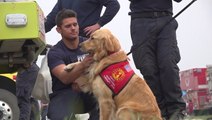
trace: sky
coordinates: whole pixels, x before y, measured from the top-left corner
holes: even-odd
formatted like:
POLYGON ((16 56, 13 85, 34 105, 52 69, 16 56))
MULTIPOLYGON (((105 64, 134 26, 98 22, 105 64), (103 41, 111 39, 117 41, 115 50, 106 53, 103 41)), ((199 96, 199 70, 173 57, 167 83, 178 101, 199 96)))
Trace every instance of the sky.
MULTIPOLYGON (((212 0, 196 0, 192 5, 176 18, 178 22, 177 36, 178 44, 180 51, 181 56, 181 60, 178 65, 181 71, 194 68, 199 68, 206 67, 206 65, 212 65, 212 12, 211 14, 212 9, 211 4, 212 6, 212 0)), ((109 29, 119 40, 121 44, 123 50, 128 53, 132 45, 130 34, 130 16, 128 16, 129 8, 129 0, 118 0, 121 7, 119 11, 112 21, 103 27, 109 29)), ((57 0, 36 0, 40 7, 43 11, 45 16, 51 11, 57 0)), ((54 27, 51 31, 46 34, 46 42, 52 45, 56 44, 61 37, 56 31, 54 27)), ((173 11, 175 15, 181 10, 189 3, 193 0, 183 0, 179 3, 173 2, 173 11)), ((131 59, 130 63, 137 73, 140 73, 136 69, 133 62, 132 56, 130 54, 129 58, 131 59)), ((41 57, 38 58, 38 64, 40 64, 41 57)))

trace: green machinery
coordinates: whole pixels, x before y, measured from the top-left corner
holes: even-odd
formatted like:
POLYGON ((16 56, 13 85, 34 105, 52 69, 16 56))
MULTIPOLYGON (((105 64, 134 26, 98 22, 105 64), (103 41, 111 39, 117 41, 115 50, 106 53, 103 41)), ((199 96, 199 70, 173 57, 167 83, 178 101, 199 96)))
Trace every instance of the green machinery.
POLYGON ((36 60, 39 54, 44 50, 46 45, 45 40, 45 31, 44 22, 45 18, 43 12, 35 1, 30 1, 26 2, 0 2, 0 73, 7 73, 16 71, 21 67, 29 67, 32 62, 36 60))

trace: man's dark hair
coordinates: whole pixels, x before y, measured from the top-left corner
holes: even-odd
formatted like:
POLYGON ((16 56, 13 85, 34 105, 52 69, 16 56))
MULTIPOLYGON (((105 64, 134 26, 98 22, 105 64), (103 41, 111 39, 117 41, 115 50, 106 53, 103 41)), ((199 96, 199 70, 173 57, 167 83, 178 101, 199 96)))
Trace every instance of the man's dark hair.
POLYGON ((62 25, 62 21, 66 18, 74 17, 77 18, 77 13, 75 11, 68 9, 62 9, 62 10, 58 12, 55 20, 56 25, 60 27, 62 25))

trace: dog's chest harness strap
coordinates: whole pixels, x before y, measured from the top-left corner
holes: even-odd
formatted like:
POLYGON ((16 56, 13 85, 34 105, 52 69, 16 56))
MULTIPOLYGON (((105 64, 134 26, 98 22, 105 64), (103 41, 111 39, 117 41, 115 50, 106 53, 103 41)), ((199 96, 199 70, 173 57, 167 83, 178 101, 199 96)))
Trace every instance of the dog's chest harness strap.
POLYGON ((109 66, 104 69, 100 74, 101 77, 107 86, 112 90, 114 95, 117 95, 126 85, 134 74, 134 72, 130 66, 128 61, 121 61, 123 62, 116 63, 109 66))

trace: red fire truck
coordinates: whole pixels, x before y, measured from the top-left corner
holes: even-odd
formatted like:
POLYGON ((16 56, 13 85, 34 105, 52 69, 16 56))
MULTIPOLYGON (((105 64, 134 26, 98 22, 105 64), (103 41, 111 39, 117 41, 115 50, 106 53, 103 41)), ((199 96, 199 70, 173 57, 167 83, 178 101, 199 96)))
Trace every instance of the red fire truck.
POLYGON ((211 102, 211 95, 209 93, 207 75, 207 68, 195 68, 191 69, 183 71, 180 72, 181 86, 182 90, 186 93, 184 96, 185 101, 188 102, 190 100, 192 101, 194 106, 194 110, 205 109, 209 107, 212 103, 211 102))

